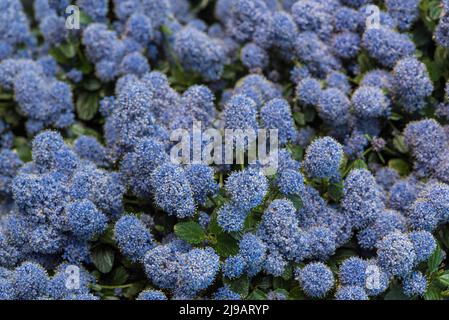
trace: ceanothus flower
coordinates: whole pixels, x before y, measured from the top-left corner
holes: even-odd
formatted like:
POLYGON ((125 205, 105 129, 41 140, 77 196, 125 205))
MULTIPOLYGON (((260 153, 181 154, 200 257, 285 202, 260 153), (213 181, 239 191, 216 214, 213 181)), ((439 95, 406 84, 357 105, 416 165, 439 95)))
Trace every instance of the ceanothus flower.
POLYGON ((245 221, 249 213, 247 210, 244 210, 237 205, 232 203, 227 203, 221 207, 218 211, 217 216, 217 223, 224 231, 229 232, 233 232, 238 231, 243 229, 245 221))
POLYGON ((90 240, 104 232, 107 226, 107 217, 103 213, 99 211, 91 201, 87 200, 83 200, 74 202, 67 207, 66 210, 68 227, 73 234, 81 239, 90 240))
POLYGON ((337 126, 345 124, 348 121, 349 117, 350 102, 346 95, 340 90, 335 88, 329 88, 322 91, 321 92, 318 102, 317 110, 319 115, 322 120, 329 124, 332 124, 337 126))
POLYGON ((227 258, 224 262, 222 267, 224 276, 230 279, 234 279, 240 277, 243 273, 246 267, 246 265, 245 261, 242 256, 238 255, 236 256, 231 256, 227 258))
POLYGON ((327 75, 325 80, 328 88, 336 88, 347 94, 351 91, 351 86, 348 79, 348 76, 341 72, 337 71, 333 71, 327 75))
POLYGON ((138 76, 142 76, 150 71, 150 67, 146 58, 139 52, 133 52, 125 56, 124 56, 119 67, 120 69, 120 73, 124 75, 129 74, 134 74, 138 76))
POLYGON ((240 58, 242 62, 242 64, 252 72, 258 70, 258 69, 262 70, 266 69, 269 63, 269 56, 265 50, 254 43, 247 43, 242 49, 240 54, 240 58))
POLYGON ((343 261, 339 269, 339 278, 341 285, 346 286, 356 286, 365 287, 366 283, 366 279, 367 275, 366 270, 368 266, 368 262, 358 257, 352 257, 343 261))
POLYGON ((279 172, 275 182, 281 193, 285 195, 299 195, 304 189, 304 178, 302 174, 298 171, 289 169, 279 172))
POLYGON ((250 210, 260 205, 268 191, 268 181, 261 171, 256 168, 248 168, 242 171, 234 172, 227 178, 225 185, 226 192, 228 193, 232 201, 235 205, 243 210, 250 210))
POLYGON ((11 196, 11 184, 13 179, 16 175, 19 169, 23 164, 22 162, 16 153, 10 150, 6 149, 0 149, 0 196, 7 197, 11 196))
POLYGON ((194 119, 201 122, 205 126, 210 126, 215 119, 217 112, 215 106, 215 95, 207 86, 203 85, 195 85, 188 88, 183 94, 181 98, 181 104, 188 114, 191 114, 194 119))
POLYGON ((416 51, 415 46, 406 34, 399 33, 389 28, 382 26, 378 28, 371 28, 365 31, 362 38, 362 45, 367 51, 370 56, 378 61, 382 65, 386 67, 391 68, 401 59, 405 57, 410 56, 416 51))
POLYGON ((329 267, 322 263, 318 262, 319 263, 311 263, 307 264, 304 268, 296 270, 296 278, 299 282, 301 287, 304 291, 306 295, 312 298, 322 298, 326 296, 329 291, 333 288, 334 284, 334 277, 332 272, 329 267))
POLYGON ((233 292, 229 287, 230 286, 225 286, 218 289, 217 290, 214 294, 213 297, 214 300, 221 300, 219 301, 226 300, 241 300, 241 296, 237 293, 233 292))
POLYGON ((149 17, 141 13, 136 12, 129 17, 126 23, 125 31, 125 35, 132 38, 140 44, 145 45, 155 37, 152 22, 149 17))
POLYGON ((77 4, 83 12, 85 12, 93 21, 98 22, 105 22, 109 9, 109 1, 105 0, 77 0, 77 4))
POLYGON ((382 167, 376 171, 375 176, 377 184, 387 191, 390 191, 394 184, 400 180, 400 176, 398 172, 395 169, 387 167, 382 167))
POLYGON ((256 235, 249 233, 245 233, 239 243, 239 254, 243 259, 246 265, 246 269, 245 269, 249 276, 253 276, 257 274, 262 268, 266 257, 267 246, 263 240, 256 235))
POLYGON ((318 227, 313 227, 308 230, 306 236, 310 250, 310 257, 319 260, 324 261, 334 254, 337 247, 337 236, 330 227, 322 226, 316 226, 318 227))
POLYGON ((387 12, 391 15, 391 17, 397 20, 399 29, 402 31, 410 29, 414 23, 419 17, 419 8, 420 0, 386 0, 385 4, 387 8, 387 12))
POLYGON ((388 98, 381 89, 377 87, 365 86, 359 86, 354 92, 351 99, 352 105, 353 110, 356 116, 360 118, 371 118, 384 117, 389 115, 391 104, 388 98))
POLYGON ((315 79, 310 77, 306 77, 299 82, 296 89, 296 96, 301 103, 305 105, 310 105, 314 106, 318 104, 321 92, 321 83, 315 79))
POLYGON ((223 73, 226 56, 225 50, 220 43, 203 32, 191 27, 186 27, 175 34, 174 38, 173 49, 185 69, 188 70, 199 73, 205 80, 211 81, 220 79, 223 73))
POLYGON ((380 267, 390 274, 396 276, 404 277, 411 273, 416 263, 416 255, 413 244, 410 239, 406 234, 399 232, 393 232, 383 238, 377 245, 378 262, 380 267))
POLYGON ((64 262, 56 268, 56 272, 49 280, 47 292, 48 297, 55 300, 69 300, 73 298, 74 300, 81 295, 90 295, 90 290, 89 285, 96 284, 96 278, 81 266, 67 264, 69 263, 64 262))
POLYGON ((432 234, 427 231, 413 231, 408 234, 410 239, 413 244, 416 254, 416 259, 417 263, 423 262, 427 260, 433 253, 437 249, 436 241, 432 234))
POLYGON ((342 6, 335 12, 334 26, 335 30, 340 32, 347 31, 356 32, 363 21, 361 14, 356 10, 352 8, 342 6))
POLYGON ((392 209, 400 211, 407 211, 411 208, 421 189, 420 183, 414 178, 407 178, 409 179, 398 180, 391 188, 389 194, 388 204, 392 209))
POLYGON ((330 137, 315 139, 307 149, 303 164, 304 171, 310 178, 327 179, 338 179, 340 175, 339 171, 343 158, 343 148, 337 141, 330 137))
POLYGON ((422 296, 425 294, 427 287, 427 277, 417 270, 410 275, 404 278, 403 281, 403 290, 405 294, 406 295, 410 297, 417 296, 422 296))
POLYGON ((365 249, 372 249, 376 246, 377 242, 383 239, 387 235, 395 231, 406 232, 407 229, 406 218, 399 213, 393 210, 385 210, 377 215, 376 220, 367 227, 359 232, 357 236, 358 242, 361 247, 365 249))
POLYGON ((49 278, 47 273, 43 267, 35 263, 29 262, 25 262, 14 270, 11 281, 14 289, 14 295, 16 299, 23 300, 37 300, 44 297, 47 294, 49 278))
POLYGON ((74 141, 74 150, 79 157, 83 159, 91 161, 97 165, 103 167, 108 166, 107 149, 102 145, 101 145, 95 137, 83 135, 79 137, 74 141))
POLYGON ((198 204, 203 205, 207 202, 207 197, 213 197, 218 191, 219 187, 217 183, 214 178, 214 170, 210 167, 203 164, 193 164, 185 167, 185 173, 188 181, 192 190, 194 199, 198 204))
POLYGON ((244 42, 251 39, 263 20, 265 14, 269 12, 265 2, 262 0, 231 0, 226 9, 226 13, 222 13, 227 17, 224 21, 228 32, 233 37, 240 42, 244 42))
POLYGON ((395 81, 394 84, 394 93, 405 110, 410 113, 420 110, 425 106, 425 99, 430 96, 433 90, 433 85, 426 67, 425 64, 413 57, 410 57, 399 60, 394 67, 393 73, 395 81))
POLYGON ((438 24, 435 30, 434 36, 437 43, 443 47, 445 48, 449 48, 449 10, 447 10, 445 15, 443 15, 440 19, 438 24))
POLYGON ((360 229, 367 226, 371 222, 375 220, 383 208, 383 204, 380 189, 371 173, 364 169, 352 169, 346 178, 344 188, 344 195, 341 203, 344 215, 350 220, 355 229, 360 229))
POLYGON ((242 95, 246 96, 254 101, 256 105, 256 109, 259 110, 263 107, 264 104, 273 99, 283 97, 282 92, 276 85, 265 78, 264 76, 255 74, 250 75, 246 76, 238 81, 234 90, 234 95, 242 95))
POLYGON ((167 300, 167 298, 165 294, 161 291, 155 290, 145 290, 140 293, 136 299, 137 300, 167 300))
POLYGON ((195 211, 194 196, 185 172, 181 167, 171 163, 165 163, 156 168, 151 175, 151 185, 154 186, 154 195, 155 203, 170 215, 175 215, 180 218, 188 217, 193 215, 195 211))
POLYGON ((256 118, 256 114, 257 112, 256 107, 256 103, 250 98, 245 95, 238 94, 233 96, 225 105, 224 115, 225 129, 234 129, 232 130, 241 129, 252 129, 256 130, 258 126, 256 118))
POLYGON ((334 52, 339 58, 344 59, 352 59, 356 57, 360 50, 361 41, 360 37, 357 33, 353 32, 346 31, 334 35, 332 39, 332 48, 334 52))
POLYGON ((264 105, 260 111, 260 117, 264 128, 269 130, 273 129, 278 130, 279 143, 283 145, 290 141, 294 140, 297 134, 292 116, 291 109, 289 103, 284 99, 273 99, 264 105))
POLYGON ((293 5, 291 9, 292 15, 298 27, 301 32, 306 31, 310 31, 314 32, 323 40, 327 40, 330 36, 333 31, 332 19, 332 15, 325 9, 327 9, 324 3, 321 3, 317 1, 309 0, 303 1, 298 1, 293 5))
POLYGON ((153 246, 153 238, 151 234, 140 219, 132 215, 125 215, 116 222, 114 230, 114 235, 118 246, 123 254, 127 257, 136 262, 138 261, 142 261, 145 255, 153 246))
POLYGON ((392 91, 394 79, 390 72, 380 69, 375 69, 365 73, 360 83, 361 86, 366 86, 377 87, 381 89, 387 89, 385 90, 392 91))
POLYGON ((357 286, 340 286, 342 287, 338 287, 335 295, 335 299, 338 300, 369 300, 368 296, 366 292, 363 287, 357 286))

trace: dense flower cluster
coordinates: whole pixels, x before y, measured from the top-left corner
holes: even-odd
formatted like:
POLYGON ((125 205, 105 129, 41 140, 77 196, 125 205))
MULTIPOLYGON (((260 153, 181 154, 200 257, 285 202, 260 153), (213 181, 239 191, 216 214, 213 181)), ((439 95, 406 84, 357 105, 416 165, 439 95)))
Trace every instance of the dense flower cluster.
POLYGON ((226 0, 206 1, 168 0, 36 0, 30 5, 17 0, 2 0, 0 4, 0 300, 66 299, 73 300, 124 299, 150 300, 189 299, 237 300, 242 299, 317 299, 360 300, 394 298, 443 298, 446 293, 449 208, 449 1, 409 0, 226 0), (80 21, 74 21, 67 8, 74 4, 79 9, 80 21))

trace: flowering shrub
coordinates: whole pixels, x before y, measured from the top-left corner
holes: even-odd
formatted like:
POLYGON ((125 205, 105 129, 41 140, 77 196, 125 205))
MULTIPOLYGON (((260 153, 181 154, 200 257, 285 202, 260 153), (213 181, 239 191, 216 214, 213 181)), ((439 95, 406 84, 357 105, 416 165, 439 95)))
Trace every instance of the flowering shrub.
POLYGON ((36 0, 2 0, 0 4, 0 300, 68 300, 267 299, 273 300, 320 299, 353 300, 384 299, 449 299, 449 152, 449 0, 297 0, 84 0, 72 1, 36 0))

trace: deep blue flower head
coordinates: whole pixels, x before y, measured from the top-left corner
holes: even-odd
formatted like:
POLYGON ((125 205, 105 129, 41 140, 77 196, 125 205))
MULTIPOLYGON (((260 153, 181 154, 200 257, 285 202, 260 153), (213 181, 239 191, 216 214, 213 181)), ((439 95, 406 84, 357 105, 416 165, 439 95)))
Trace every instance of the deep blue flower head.
MULTIPOLYGON (((384 11, 380 10, 379 13, 379 23, 381 27, 386 28, 393 30, 397 29, 398 25, 398 24, 397 20, 393 18, 390 14, 384 11)), ((374 4, 369 4, 369 5, 365 5, 359 8, 359 11, 362 16, 363 20, 361 28, 362 30, 366 30, 367 29, 366 20, 373 14, 373 10, 368 6, 374 4)))
POLYGON ((199 204, 203 205, 206 203, 207 197, 213 197, 217 192, 219 187, 214 178, 214 170, 210 167, 203 164, 193 164, 185 168, 185 173, 188 181, 192 190, 195 201, 199 204))
POLYGON ((297 269, 296 273, 297 279, 300 283, 301 288, 303 289, 306 295, 312 298, 322 298, 326 296, 329 291, 333 288, 334 284, 334 277, 332 272, 329 267, 322 263, 308 263, 305 267, 301 269, 297 269))
POLYGON ((225 286, 220 288, 214 293, 213 298, 215 300, 241 300, 241 296, 237 293, 233 292, 229 287, 230 286, 225 286))
POLYGON ((105 22, 109 9, 109 1, 105 0, 77 0, 77 5, 79 5, 80 9, 88 15, 93 21, 98 22, 105 22))
POLYGON ((157 28, 168 21, 172 16, 171 8, 169 0, 141 0, 143 13, 147 15, 151 20, 155 28, 157 28))
POLYGON ((332 48, 334 52, 339 58, 346 59, 351 59, 357 56, 360 49, 360 45, 361 41, 360 36, 356 33, 347 31, 334 35, 332 39, 332 48))
POLYGON ((221 44, 217 41, 201 31, 190 27, 186 27, 176 33, 173 46, 174 51, 185 69, 198 73, 203 76, 205 80, 219 80, 224 70, 224 65, 226 56, 225 51, 221 44))
POLYGON ((436 28, 434 34, 436 42, 440 45, 445 48, 449 48, 449 13, 448 15, 449 10, 447 10, 445 15, 440 18, 439 23, 436 28))
POLYGON ((303 148, 307 148, 307 147, 315 137, 316 133, 314 129, 310 126, 307 126, 300 129, 299 129, 296 142, 303 148))
POLYGON ((313 78, 308 77, 303 79, 298 83, 296 91, 296 95, 298 99, 302 104, 306 105, 310 105, 314 106, 317 105, 320 97, 321 89, 321 85, 319 81, 313 78))
POLYGON ((75 83, 80 83, 83 79, 83 73, 79 70, 74 68, 72 69, 66 73, 66 76, 67 78, 75 83))
POLYGON ((202 122, 203 125, 208 126, 214 121, 216 116, 215 99, 214 93, 206 86, 202 85, 195 85, 190 87, 184 92, 181 99, 181 103, 186 112, 192 115, 195 120, 202 122))
POLYGON ((132 38, 142 45, 146 45, 148 42, 154 38, 154 32, 152 22, 149 17, 141 13, 135 13, 130 16, 126 23, 126 27, 125 31, 125 35, 132 38))
POLYGON ((363 20, 361 14, 356 10, 348 7, 342 6, 336 11, 335 15, 334 26, 336 31, 347 31, 356 32, 361 24, 363 20))
POLYGON ((264 262, 263 268, 266 274, 272 275, 276 277, 279 277, 283 275, 288 264, 288 262, 279 252, 275 250, 271 250, 267 255, 267 256, 264 262))
POLYGON ((335 296, 335 300, 369 300, 368 296, 366 292, 363 287, 357 286, 342 286, 337 289, 335 296))
POLYGON ((307 251, 306 244, 296 240, 301 236, 302 230, 299 228, 298 221, 296 214, 296 210, 291 201, 287 200, 274 200, 269 206, 262 216, 262 220, 259 226, 258 233, 259 237, 271 248, 275 249, 287 259, 296 259, 300 260, 304 258, 305 252, 307 251))
POLYGON ((242 49, 240 55, 241 60, 243 65, 251 71, 263 70, 267 68, 269 62, 269 58, 267 53, 264 49, 253 43, 247 43, 242 49))
POLYGON ((295 83, 299 83, 302 80, 308 77, 310 77, 310 73, 307 67, 308 66, 304 66, 296 65, 291 69, 290 74, 290 80, 295 83))
POLYGON ((325 137, 314 140, 307 149, 303 164, 304 172, 311 178, 325 179, 328 178, 339 178, 340 174, 339 169, 343 160, 343 148, 337 141, 330 137, 325 137))
POLYGON ((63 243, 65 239, 64 235, 60 234, 57 229, 51 226, 48 226, 44 224, 39 225, 34 227, 29 237, 30 247, 34 253, 35 252, 45 254, 55 254, 59 252, 63 246, 63 243))
POLYGON ((242 42, 246 41, 252 38, 254 33, 263 20, 264 15, 269 12, 265 2, 262 0, 231 0, 227 10, 229 10, 226 14, 227 17, 226 22, 226 26, 228 31, 237 41, 242 42))
POLYGON ((249 168, 238 172, 233 172, 226 181, 225 188, 231 199, 238 207, 244 210, 250 210, 261 204, 268 190, 268 181, 261 171, 255 168, 249 168))
POLYGON ((330 36, 333 31, 332 18, 325 5, 317 1, 309 0, 303 1, 298 1, 293 5, 291 9, 292 15, 299 28, 300 31, 310 31, 314 32, 323 40, 327 40, 330 36))
POLYGON ((244 95, 253 100, 256 104, 256 108, 259 110, 264 104, 273 99, 278 98, 282 98, 282 91, 273 83, 267 80, 264 76, 260 75, 249 75, 237 81, 236 87, 234 91, 235 95, 244 95))
POLYGON ((11 195, 11 184, 12 180, 15 176, 22 165, 22 162, 16 153, 7 149, 2 149, 4 150, 0 150, 0 196, 7 197, 11 195))
POLYGON ((69 239, 65 245, 64 251, 62 255, 63 259, 68 262, 74 264, 82 263, 83 262, 87 263, 91 263, 90 246, 89 242, 83 241, 79 241, 74 238, 69 239))
POLYGON ((297 195, 301 194, 304 189, 304 178, 300 172, 289 169, 279 172, 275 182, 279 189, 282 194, 287 195, 297 195))
POLYGON ((88 295, 90 290, 88 285, 94 284, 96 281, 95 277, 82 267, 77 265, 72 265, 64 263, 57 267, 56 272, 49 281, 47 293, 49 298, 57 300, 66 300, 75 295, 88 295))
POLYGON ((195 211, 195 207, 192 189, 191 188, 185 172, 181 167, 170 163, 161 164, 157 169, 155 169, 151 176, 151 185, 155 188, 154 193, 155 203, 170 215, 175 215, 180 218, 188 217, 193 215, 195 211))
POLYGON ((28 19, 26 15, 21 1, 17 0, 4 0, 0 6, 1 10, 0 17, 0 41, 8 44, 11 46, 15 46, 21 44, 26 44, 30 41, 31 36, 28 19))
POLYGON ((386 67, 392 68, 396 62, 405 57, 412 55, 415 51, 415 47, 413 43, 407 35, 399 33, 391 29, 384 27, 378 28, 371 28, 365 31, 362 38, 362 44, 370 56, 377 60, 380 64, 386 67))
POLYGON ((227 103, 225 107, 224 115, 225 121, 225 129, 252 129, 256 130, 258 126, 256 119, 256 105, 254 101, 250 98, 244 95, 234 95, 227 103))
POLYGON ((337 71, 333 71, 326 76, 326 84, 328 88, 335 88, 339 89, 346 94, 348 94, 351 90, 351 86, 348 79, 348 76, 341 72, 337 71))
POLYGON ((413 205, 409 214, 409 222, 414 229, 422 230, 433 231, 438 224, 447 222, 449 218, 449 185, 443 183, 433 182, 429 182, 421 192, 413 205))
POLYGON ((141 76, 150 71, 150 67, 146 58, 139 52, 134 52, 125 56, 122 61, 120 65, 120 68, 121 74, 134 74, 138 76, 141 76))
POLYGON ((392 75, 388 72, 384 70, 378 69, 367 72, 367 73, 364 74, 363 78, 360 83, 360 85, 367 86, 376 87, 390 91, 391 91, 393 87, 393 83, 394 79, 392 75))
POLYGON ((413 244, 407 235, 399 232, 394 232, 384 237, 377 245, 378 249, 377 251, 379 266, 383 268, 388 273, 395 276, 406 276, 411 272, 416 262, 416 255, 413 244))
POLYGON ((233 256, 229 257, 224 261, 222 269, 223 269, 223 275, 228 278, 230 279, 234 279, 240 277, 243 273, 246 267, 246 263, 242 256, 238 255, 237 256, 233 256))
POLYGON ((341 62, 336 58, 333 55, 330 48, 322 41, 320 39, 316 33, 309 31, 300 32, 296 38, 295 43, 295 49, 297 57, 307 66, 312 75, 322 78, 330 72, 341 68, 341 62))
POLYGON ((144 291, 143 291, 138 295, 137 300, 167 300, 167 298, 165 295, 162 291, 152 290, 146 290, 144 291))
POLYGON ((397 20, 399 29, 402 30, 406 30, 410 29, 419 16, 419 8, 420 0, 386 0, 385 4, 387 8, 387 12, 395 19, 397 20))
POLYGON ((392 168, 387 167, 383 167, 378 170, 377 170, 375 175, 376 181, 384 190, 389 191, 392 187, 400 178, 398 171, 392 168))
POLYGON ((218 224, 221 228, 227 232, 231 232, 238 231, 243 229, 245 220, 249 212, 246 210, 244 210, 237 205, 232 203, 227 203, 220 208, 217 214, 217 220, 218 224))
POLYGON ((340 90, 335 88, 331 88, 321 91, 318 103, 318 113, 321 119, 327 123, 335 125, 343 125, 348 121, 349 115, 350 102, 346 95, 340 90))
POLYGON ((9 126, 1 119, 0 120, 0 149, 11 149, 13 145, 14 141, 14 137, 13 133, 9 130, 9 126))
POLYGON ((413 178, 407 179, 398 181, 391 187, 389 195, 388 205, 393 209, 400 211, 408 211, 413 204, 418 195, 421 188, 420 184, 413 178))
POLYGON ((351 222, 356 229, 359 229, 367 226, 370 222, 374 221, 382 209, 383 205, 381 198, 380 189, 371 173, 364 169, 353 169, 346 178, 344 189, 344 196, 341 203, 344 210, 343 212, 351 222))
POLYGON ((87 136, 83 135, 76 139, 74 143, 74 150, 79 157, 93 162, 94 163, 99 166, 105 167, 108 165, 107 152, 106 148, 100 144, 96 138, 91 136, 87 136))
POLYGON ((65 41, 68 35, 67 29, 65 27, 65 21, 64 17, 62 17, 52 14, 43 18, 39 26, 42 34, 46 42, 50 45, 57 45, 65 41))
POLYGON ((83 201, 78 201, 71 204, 67 207, 67 221, 70 229, 73 234, 81 239, 90 240, 96 236, 100 235, 105 231, 106 227, 107 219, 105 215, 97 209, 93 203, 87 200, 81 200, 83 201))
POLYGON ((121 173, 125 176, 129 186, 131 187, 134 194, 140 197, 146 197, 150 196, 152 191, 151 184, 151 175, 156 168, 169 160, 167 153, 166 154, 164 145, 155 139, 143 139, 136 147, 135 152, 127 154, 121 164, 121 173))
POLYGON ((375 221, 366 228, 360 231, 357 237, 360 246, 365 249, 373 249, 378 241, 382 240, 386 235, 395 231, 405 232, 407 228, 406 220, 400 213, 393 210, 387 210, 380 212, 375 221))
POLYGON ((322 226, 313 227, 307 231, 307 240, 310 247, 310 253, 311 257, 315 259, 324 261, 334 254, 337 247, 336 239, 336 235, 330 228, 322 226))
POLYGON ((177 284, 178 287, 174 294, 179 294, 182 296, 194 296, 199 291, 205 289, 211 285, 215 279, 220 267, 219 257, 212 248, 208 247, 202 249, 196 248, 180 256, 179 261, 179 266, 177 284))
POLYGON ((418 271, 416 271, 407 277, 403 279, 403 290, 406 295, 410 297, 417 296, 422 296, 425 294, 427 287, 427 279, 425 275, 418 271))
POLYGON ((361 86, 354 91, 351 99, 352 105, 353 110, 356 116, 360 118, 369 118, 384 117, 389 115, 391 104, 387 97, 380 88, 376 87, 366 86, 361 86))
POLYGON ((246 233, 242 238, 239 244, 239 254, 243 259, 246 265, 246 270, 249 276, 254 276, 262 269, 263 263, 266 257, 266 253, 267 247, 264 241, 259 237, 255 235, 250 233, 246 233))
POLYGON ((151 234, 142 222, 136 217, 132 215, 125 215, 116 222, 114 230, 114 233, 117 244, 123 254, 133 261, 142 261, 144 256, 153 246, 153 239, 151 234))
POLYGON ((346 5, 351 7, 358 8, 370 2, 370 0, 342 0, 341 2, 346 5))
POLYGON ((266 104, 260 111, 260 115, 262 122, 264 128, 269 130, 272 129, 278 129, 278 136, 280 144, 283 145, 290 141, 294 140, 297 134, 291 112, 291 109, 289 104, 286 100, 282 99, 273 99, 266 104))
POLYGON ((415 168, 419 175, 429 176, 440 164, 444 157, 442 150, 447 149, 448 145, 447 138, 443 127, 438 122, 433 119, 426 119, 420 121, 410 122, 404 130, 405 143, 411 150, 411 152, 415 160, 415 168), (428 142, 432 140, 432 144, 428 142))
POLYGON ((365 287, 366 283, 366 270, 368 266, 368 262, 360 258, 356 257, 352 257, 343 261, 339 269, 339 278, 341 285, 345 286, 349 286, 351 285, 356 286, 365 287))
POLYGON ((20 300, 36 300, 46 295, 47 291, 49 278, 47 272, 40 265, 33 263, 29 262, 25 262, 14 270, 14 273, 12 277, 12 285, 14 289, 15 293, 15 297, 20 300))
POLYGON ((425 105, 425 98, 431 95, 433 89, 433 85, 425 65, 414 57, 410 57, 398 61, 394 68, 393 72, 395 81, 394 92, 398 100, 406 111, 410 113, 422 109, 425 105))
POLYGON ((419 263, 425 261, 430 257, 437 247, 435 239, 431 233, 426 231, 413 231, 408 234, 410 239, 413 244, 416 254, 416 261, 419 263))

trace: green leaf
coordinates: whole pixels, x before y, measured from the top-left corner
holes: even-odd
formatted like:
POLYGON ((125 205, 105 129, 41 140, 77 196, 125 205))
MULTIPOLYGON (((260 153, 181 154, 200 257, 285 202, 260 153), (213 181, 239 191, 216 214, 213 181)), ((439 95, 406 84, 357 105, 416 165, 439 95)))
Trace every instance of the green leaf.
POLYGON ((230 235, 226 233, 219 233, 216 238, 217 242, 214 248, 215 248, 216 252, 221 256, 219 257, 227 257, 237 255, 239 250, 239 241, 230 235))
POLYGON ((397 135, 393 140, 393 145, 395 146, 396 150, 404 154, 408 153, 408 148, 405 144, 404 140, 404 136, 402 135, 397 135))
POLYGON ((80 10, 80 24, 87 25, 94 21, 91 19, 89 15, 87 15, 84 11, 80 10))
POLYGON ((298 145, 294 145, 296 146, 291 146, 290 149, 292 156, 292 158, 298 161, 302 161, 304 153, 304 149, 300 146, 298 145))
POLYGON ((129 274, 126 269, 122 266, 120 266, 115 269, 114 270, 112 274, 112 283, 115 285, 121 285, 125 283, 128 279, 129 278, 129 274))
POLYGON ((190 222, 181 222, 175 225, 174 227, 174 231, 177 236, 183 240, 191 244, 199 244, 205 240, 206 236, 203 229, 198 223, 189 221, 190 222))
POLYGON ((288 198, 292 202, 296 209, 296 210, 300 210, 303 206, 303 203, 301 197, 298 195, 289 195, 288 198))
POLYGON ((59 48, 62 54, 68 59, 75 57, 76 53, 76 48, 74 44, 70 42, 66 42, 68 43, 61 44, 59 48))
POLYGON ((225 284, 229 285, 232 291, 233 291, 239 294, 244 298, 248 296, 250 283, 249 280, 248 276, 244 275, 246 276, 242 276, 237 279, 233 280, 226 279, 226 278, 223 280, 225 284))
POLYGON ((28 162, 32 160, 32 157, 30 145, 28 143, 27 139, 26 139, 22 137, 15 137, 14 142, 14 146, 18 156, 24 162, 28 162))
POLYGON ((328 194, 331 199, 336 202, 340 202, 339 201, 343 196, 343 184, 341 183, 331 183, 329 186, 328 190, 328 194))
POLYGON ((441 298, 440 290, 432 285, 430 286, 429 286, 424 296, 424 299, 427 300, 441 300, 442 296, 441 298))
POLYGON ((404 294, 401 286, 397 285, 393 285, 387 294, 386 294, 384 299, 387 300, 409 300, 409 298, 404 294))
POLYGON ((396 158, 397 159, 393 159, 389 160, 388 165, 388 167, 395 169, 401 176, 406 176, 408 175, 410 171, 410 167, 408 163, 402 159, 396 158))
POLYGON ((124 291, 124 297, 129 299, 132 298, 141 292, 145 286, 143 283, 139 282, 134 282, 136 283, 132 283, 132 285, 124 291))
POLYGON ((259 289, 255 289, 255 290, 251 292, 251 293, 247 298, 247 300, 266 300, 267 298, 267 294, 259 289))
POLYGON ((437 245, 437 247, 433 253, 430 257, 427 263, 428 267, 428 273, 431 274, 432 274, 437 271, 440 265, 443 260, 443 257, 441 249, 439 245, 437 245))
POLYGON ((304 300, 305 298, 305 297, 302 291, 298 285, 297 287, 295 287, 291 290, 290 291, 288 297, 289 300, 304 300))
POLYGON ((438 281, 443 285, 447 287, 449 287, 449 271, 448 271, 444 273, 438 277, 438 281))
POLYGON ((100 272, 105 273, 109 273, 112 269, 114 262, 114 252, 111 248, 104 246, 98 246, 92 250, 92 255, 91 253, 92 261, 93 263, 100 272))
POLYGON ((101 82, 96 79, 92 78, 85 80, 82 84, 83 88, 89 91, 96 91, 100 89, 101 87, 101 82))
POLYGON ((78 116, 81 120, 87 121, 92 120, 93 116, 94 117, 98 110, 99 106, 99 98, 97 94, 95 93, 88 93, 84 92, 79 95, 77 102, 76 100, 76 108, 78 116))
POLYGON ((354 169, 368 169, 368 167, 364 160, 360 159, 357 159, 352 163, 351 168, 354 169))
POLYGON ((295 121, 298 126, 304 126, 306 124, 305 117, 304 113, 300 112, 296 112, 292 114, 295 121))

